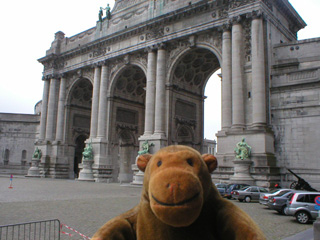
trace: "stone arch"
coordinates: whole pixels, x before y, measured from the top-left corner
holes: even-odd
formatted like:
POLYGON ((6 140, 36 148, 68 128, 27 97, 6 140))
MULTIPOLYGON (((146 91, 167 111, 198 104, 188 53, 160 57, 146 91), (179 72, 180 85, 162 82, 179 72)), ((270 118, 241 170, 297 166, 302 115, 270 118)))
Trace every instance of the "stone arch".
POLYGON ((66 142, 70 147, 69 157, 70 156, 68 164, 69 164, 69 170, 71 178, 76 177, 78 173, 78 163, 81 163, 82 156, 82 152, 84 147, 84 142, 90 135, 91 110, 92 104, 92 100, 93 86, 90 80, 86 78, 81 77, 74 81, 70 87, 67 95, 66 106, 66 128, 65 135, 66 142), (78 144, 81 139, 82 145, 78 144))
POLYGON ((140 64, 134 63, 136 64, 130 64, 124 65, 117 70, 114 75, 113 79, 111 80, 110 87, 110 95, 112 96, 123 95, 133 95, 133 99, 137 96, 141 96, 143 92, 146 82, 146 69, 140 64), (132 86, 131 83, 136 83, 132 86))
MULTIPOLYGON (((204 128, 204 91, 207 81, 216 70, 220 68, 221 56, 216 48, 208 46, 204 44, 197 44, 197 47, 182 51, 176 58, 170 71, 170 89, 169 94, 172 101, 169 107, 169 132, 180 133, 183 131, 194 138, 192 140, 194 147, 201 151, 201 146, 203 142, 204 128)), ((172 135, 172 143, 186 141, 185 139, 179 138, 178 134, 172 135)), ((190 141, 190 136, 187 140, 190 141)))
POLYGON ((121 182, 128 182, 132 181, 133 173, 132 175, 131 165, 135 163, 135 158, 139 149, 138 138, 143 134, 144 130, 145 106, 145 99, 146 75, 145 70, 139 64, 128 64, 119 68, 117 72, 115 73, 110 86, 110 120, 109 135, 116 147, 110 150, 114 151, 112 155, 118 157, 114 163, 118 172, 118 180, 121 182))

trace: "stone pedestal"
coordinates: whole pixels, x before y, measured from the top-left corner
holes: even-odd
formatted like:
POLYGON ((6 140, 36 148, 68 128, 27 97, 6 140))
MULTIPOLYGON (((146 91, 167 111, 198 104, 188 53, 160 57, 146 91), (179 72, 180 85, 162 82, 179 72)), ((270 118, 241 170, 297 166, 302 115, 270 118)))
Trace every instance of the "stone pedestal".
POLYGON ((40 171, 39 167, 40 159, 32 158, 31 162, 31 166, 29 170, 28 169, 28 173, 27 177, 40 177, 40 171))
POLYGON ((79 173, 78 181, 90 181, 94 182, 93 169, 92 171, 93 160, 91 159, 83 159, 82 162, 82 164, 79 164, 79 169, 81 169, 79 173))
POLYGON ((233 161, 234 165, 234 175, 229 179, 233 182, 238 183, 245 183, 250 185, 254 185, 255 184, 255 180, 252 177, 250 173, 250 166, 251 166, 253 162, 251 160, 247 159, 242 160, 240 159, 236 159, 233 161))
POLYGON ((141 171, 139 169, 136 164, 133 164, 132 167, 133 173, 134 171, 133 181, 130 183, 133 185, 143 185, 144 177, 144 173, 141 171))

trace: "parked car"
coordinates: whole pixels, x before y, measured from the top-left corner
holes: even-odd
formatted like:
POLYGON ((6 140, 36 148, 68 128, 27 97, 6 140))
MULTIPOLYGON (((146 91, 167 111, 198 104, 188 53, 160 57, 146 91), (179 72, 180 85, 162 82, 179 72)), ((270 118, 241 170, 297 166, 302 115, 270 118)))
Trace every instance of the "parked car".
POLYGON ((279 194, 283 193, 283 194, 291 191, 293 189, 274 189, 270 191, 268 192, 270 193, 262 193, 260 194, 259 203, 264 205, 268 205, 268 201, 270 197, 275 196, 279 194))
POLYGON ((320 192, 296 192, 288 199, 287 203, 286 214, 292 216, 294 216, 299 223, 304 224, 308 223, 310 220, 314 220, 317 218, 319 210, 316 209, 317 204, 315 203, 315 199, 320 196, 320 192))
POLYGON ((269 197, 267 205, 271 210, 275 210, 279 213, 284 215, 286 210, 287 204, 288 199, 297 191, 293 189, 292 189, 288 191, 282 191, 277 194, 278 195, 273 195, 269 197))
POLYGON ((227 184, 223 183, 216 183, 215 185, 217 189, 220 193, 221 196, 225 196, 228 186, 227 184))
POLYGON ((232 196, 231 192, 235 190, 239 190, 244 187, 249 186, 248 184, 244 184, 240 183, 242 184, 232 183, 234 184, 228 184, 227 190, 225 196, 226 197, 229 199, 233 198, 232 197, 232 196))
POLYGON ((241 202, 245 201, 246 202, 250 202, 253 200, 259 200, 260 194, 263 193, 268 193, 268 191, 266 188, 255 186, 247 186, 249 187, 245 187, 239 190, 232 191, 232 197, 240 201, 241 202))

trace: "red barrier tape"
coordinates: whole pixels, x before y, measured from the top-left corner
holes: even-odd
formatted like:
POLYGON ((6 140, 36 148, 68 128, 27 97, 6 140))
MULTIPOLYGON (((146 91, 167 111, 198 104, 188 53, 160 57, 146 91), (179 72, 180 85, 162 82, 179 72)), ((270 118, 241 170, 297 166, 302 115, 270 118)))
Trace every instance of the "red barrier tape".
POLYGON ((61 229, 60 233, 67 235, 71 237, 74 235, 63 231, 62 232, 62 228, 63 226, 72 231, 78 234, 85 239, 91 240, 90 239, 90 238, 81 233, 74 229, 64 224, 61 224, 60 229, 61 229))

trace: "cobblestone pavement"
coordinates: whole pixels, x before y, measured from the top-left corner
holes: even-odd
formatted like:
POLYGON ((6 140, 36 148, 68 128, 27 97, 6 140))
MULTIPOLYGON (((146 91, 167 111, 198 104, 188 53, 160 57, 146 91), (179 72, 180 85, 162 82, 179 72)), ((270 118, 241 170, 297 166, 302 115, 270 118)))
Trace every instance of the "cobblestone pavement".
MULTIPOLYGON (((36 179, 24 178, 13 178, 13 189, 8 188, 10 184, 9 177, 0 177, 0 225, 13 224, 18 223, 51 219, 59 219, 61 223, 65 224, 77 230, 87 236, 91 237, 101 225, 113 217, 133 207, 139 202, 141 189, 140 187, 125 186, 118 184, 95 183, 70 180, 36 179)), ((268 240, 273 240, 282 239, 296 234, 312 227, 312 224, 302 225, 297 223, 293 217, 281 216, 277 212, 269 210, 258 203, 241 203, 237 201, 230 200, 240 207, 252 217, 258 224, 266 235, 268 240)), ((62 239, 84 239, 80 237, 71 237, 63 236, 62 239)))

